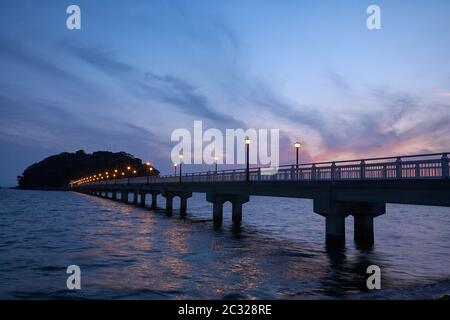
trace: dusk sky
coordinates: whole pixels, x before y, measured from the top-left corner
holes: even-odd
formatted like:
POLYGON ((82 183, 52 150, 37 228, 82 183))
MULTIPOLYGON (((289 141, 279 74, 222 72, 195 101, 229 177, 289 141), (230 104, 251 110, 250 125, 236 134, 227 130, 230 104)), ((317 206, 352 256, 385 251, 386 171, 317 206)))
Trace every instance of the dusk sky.
POLYGON ((55 153, 83 149, 88 152, 99 150, 126 151, 146 161, 150 159, 163 173, 171 171, 170 151, 174 144, 170 140, 171 132, 178 128, 192 129, 194 120, 202 120, 206 128, 279 128, 281 138, 281 163, 293 163, 292 143, 299 138, 304 144, 301 155, 303 161, 326 160, 450 151, 450 0, 416 1, 311 1, 226 0, 146 1, 47 1, 1 0, 0 16, 0 185, 14 185, 16 177, 29 165, 55 153), (82 30, 67 30, 66 25, 66 7, 74 3, 81 7, 82 30), (371 3, 381 7, 382 30, 368 30, 366 9, 371 3))

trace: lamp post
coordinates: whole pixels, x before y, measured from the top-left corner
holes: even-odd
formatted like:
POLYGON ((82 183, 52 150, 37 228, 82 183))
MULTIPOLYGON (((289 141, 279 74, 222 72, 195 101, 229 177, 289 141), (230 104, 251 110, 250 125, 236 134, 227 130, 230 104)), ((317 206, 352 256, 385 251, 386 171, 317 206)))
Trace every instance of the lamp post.
POLYGON ((299 163, 299 150, 301 146, 300 142, 296 142, 295 141, 294 146, 296 149, 296 166, 298 169, 299 163))
POLYGON ((148 186, 149 182, 149 177, 153 170, 152 166, 151 166, 150 162, 147 162, 146 165, 148 170, 147 173, 147 181, 146 183, 148 186))
POLYGON ((219 160, 218 156, 216 156, 214 157, 215 163, 215 173, 217 176, 218 168, 218 158, 219 160))
POLYGON ((127 185, 129 185, 130 181, 130 173, 131 167, 129 166, 127 166, 127 185))
POLYGON ((249 149, 251 141, 251 140, 248 136, 245 138, 246 150, 246 180, 247 182, 250 181, 249 163, 249 149))
POLYGON ((299 160, 299 150, 301 146, 300 141, 299 143, 298 141, 294 143, 294 146, 296 150, 296 178, 298 179, 299 160))
POLYGON ((182 163, 183 155, 184 154, 180 154, 179 157, 180 161, 179 176, 179 180, 180 184, 182 180, 182 167, 183 161, 182 163))
POLYGON ((116 178, 118 170, 116 169, 115 168, 113 176, 114 178, 114 184, 116 184, 116 178))
POLYGON ((177 163, 175 163, 173 164, 174 168, 174 176, 178 175, 177 174, 177 163))

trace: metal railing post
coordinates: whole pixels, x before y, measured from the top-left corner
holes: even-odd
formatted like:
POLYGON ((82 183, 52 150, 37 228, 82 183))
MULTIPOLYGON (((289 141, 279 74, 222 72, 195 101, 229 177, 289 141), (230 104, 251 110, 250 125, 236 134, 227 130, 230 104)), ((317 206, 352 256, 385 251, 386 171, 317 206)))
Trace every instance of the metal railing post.
POLYGON ((366 173, 365 161, 363 159, 360 164, 360 179, 365 179, 366 173))
POLYGON ((449 178, 449 159, 447 154, 443 154, 441 160, 442 173, 442 177, 445 179, 449 178))
POLYGON ((416 163, 415 164, 415 178, 419 178, 420 176, 420 163, 418 162, 416 163))
POLYGON ((401 158, 397 158, 396 163, 396 177, 397 179, 401 179, 402 177, 402 162, 401 158))
POLYGON ((331 169, 331 177, 330 177, 333 182, 336 178, 336 166, 335 162, 332 162, 331 169))

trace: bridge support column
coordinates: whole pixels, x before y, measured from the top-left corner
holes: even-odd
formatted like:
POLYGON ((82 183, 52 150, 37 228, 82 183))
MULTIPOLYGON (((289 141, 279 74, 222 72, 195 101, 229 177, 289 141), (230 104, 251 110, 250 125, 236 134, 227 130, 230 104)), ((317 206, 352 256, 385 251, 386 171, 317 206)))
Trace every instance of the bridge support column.
POLYGON ((145 192, 141 192, 140 195, 140 206, 145 207, 146 205, 146 194, 145 192))
POLYGON ((121 199, 123 203, 128 203, 128 192, 126 191, 122 191, 121 194, 121 199))
POLYGON ((180 214, 184 216, 185 214, 186 216, 187 208, 187 202, 188 198, 192 197, 192 193, 190 192, 177 192, 176 195, 180 197, 180 214))
POLYGON ((372 215, 364 214, 354 214, 354 240, 356 244, 363 246, 372 246, 374 243, 374 234, 373 221, 374 219, 372 215))
POLYGON ((166 199, 166 211, 168 212, 172 212, 173 208, 173 195, 166 195, 164 196, 166 199))
POLYGON ((187 199, 191 197, 192 193, 191 192, 177 191, 167 191, 167 190, 162 193, 162 196, 166 198, 166 211, 170 213, 173 209, 173 198, 177 196, 180 197, 180 213, 181 215, 185 215, 187 210, 187 199))
POLYGON ((222 224, 223 218, 223 202, 219 201, 217 201, 213 203, 213 221, 215 226, 219 226, 222 224))
POLYGON ((337 201, 328 195, 327 197, 314 199, 314 211, 326 218, 326 244, 332 246, 341 246, 345 244, 345 218, 349 215, 353 215, 354 219, 354 240, 357 245, 363 248, 372 246, 374 242, 374 234, 373 221, 374 217, 381 215, 385 213, 385 203, 369 202, 355 202, 337 201))
POLYGON ((242 219, 242 208, 243 202, 239 201, 232 201, 232 219, 233 223, 237 225, 241 223, 242 219))
POLYGON ((209 193, 207 195, 207 201, 213 203, 213 220, 215 226, 221 226, 223 219, 223 204, 229 200, 232 204, 232 219, 234 224, 240 224, 242 220, 242 205, 250 200, 248 195, 229 194, 225 194, 209 193))
POLYGON ((189 199, 185 197, 181 197, 180 200, 180 214, 182 215, 186 215, 187 209, 187 199, 189 199))
POLYGON ((385 213, 385 203, 357 203, 352 206, 349 211, 354 217, 354 240, 357 245, 361 247, 371 247, 374 243, 374 218, 385 213))
POLYGON ((326 245, 333 247, 341 247, 345 245, 345 216, 337 214, 331 214, 326 217, 326 245))
POLYGON ((133 204, 138 204, 138 192, 136 191, 134 192, 133 193, 133 204))
POLYGON ((114 190, 112 193, 112 198, 113 200, 117 200, 117 192, 114 190))
POLYGON ((151 208, 152 210, 156 210, 157 208, 157 197, 159 193, 160 192, 153 192, 151 193, 152 197, 151 208))

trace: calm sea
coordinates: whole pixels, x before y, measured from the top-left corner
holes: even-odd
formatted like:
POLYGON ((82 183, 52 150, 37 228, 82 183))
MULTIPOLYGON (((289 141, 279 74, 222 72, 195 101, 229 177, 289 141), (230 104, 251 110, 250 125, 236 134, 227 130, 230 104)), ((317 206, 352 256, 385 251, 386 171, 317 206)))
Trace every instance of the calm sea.
MULTIPOLYGON (((312 202, 308 200, 254 197, 244 206, 243 225, 239 228, 231 227, 231 206, 224 205, 224 227, 214 230, 212 222, 212 207, 201 193, 188 200, 188 217, 182 219, 176 211, 170 217, 162 211, 155 211, 70 192, 25 191, 0 189, 0 299, 54 299, 58 298, 117 299, 225 299, 229 298, 262 299, 399 299, 440 298, 450 293, 450 208, 392 205, 388 205, 386 214, 375 219, 375 247, 368 251, 357 250, 353 242, 352 217, 347 218, 347 244, 345 250, 338 252, 327 252, 324 243, 324 219, 312 212, 312 202), (373 264, 381 268, 381 290, 369 291, 366 287, 366 267, 373 264), (67 266, 74 264, 81 268, 81 290, 71 291, 66 289, 67 266)), ((161 197, 158 204, 162 206, 165 202, 161 197)))

